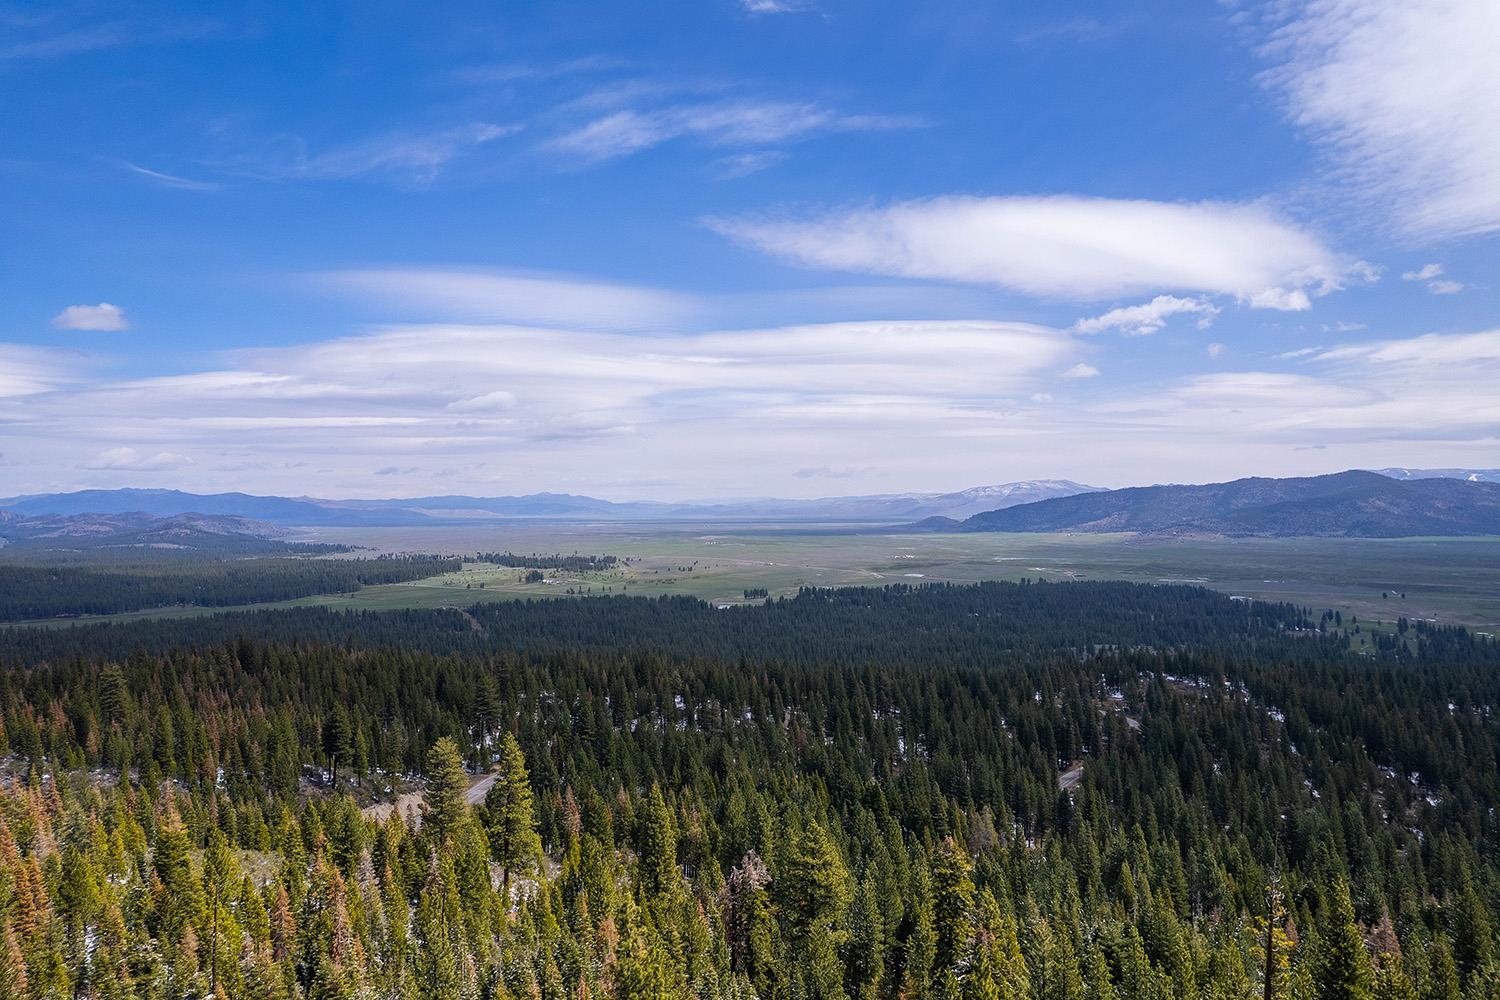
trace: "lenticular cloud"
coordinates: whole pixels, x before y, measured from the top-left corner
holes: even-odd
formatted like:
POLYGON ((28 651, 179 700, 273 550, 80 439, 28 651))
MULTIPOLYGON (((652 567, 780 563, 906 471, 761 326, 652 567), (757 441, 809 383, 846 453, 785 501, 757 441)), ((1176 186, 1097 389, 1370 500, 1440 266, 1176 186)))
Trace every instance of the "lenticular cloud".
POLYGON ((1310 297, 1340 288, 1351 275, 1364 276, 1368 269, 1333 252, 1319 238, 1258 204, 1187 203, 1060 197, 947 197, 801 218, 709 220, 715 230, 763 251, 811 267, 1002 286, 1031 295, 1087 301, 1146 292, 1179 291, 1232 296, 1255 307, 1295 310, 1308 308, 1310 297))

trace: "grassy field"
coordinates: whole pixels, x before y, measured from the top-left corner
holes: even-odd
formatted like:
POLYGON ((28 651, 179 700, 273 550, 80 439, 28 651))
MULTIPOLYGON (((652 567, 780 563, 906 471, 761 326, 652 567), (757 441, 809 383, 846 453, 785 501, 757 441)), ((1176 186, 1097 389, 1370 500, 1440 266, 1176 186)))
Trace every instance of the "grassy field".
POLYGON ((478 551, 609 553, 629 562, 609 573, 549 574, 547 584, 520 584, 521 571, 473 565, 452 576, 367 589, 353 598, 361 606, 428 606, 476 600, 575 593, 692 594, 717 603, 742 602, 744 589, 765 588, 773 596, 794 593, 798 587, 1021 579, 1123 579, 1141 582, 1189 582, 1244 596, 1287 600, 1371 619, 1424 618, 1500 629, 1500 538, 1430 539, 1140 539, 1129 535, 1051 534, 878 535, 818 533, 792 529, 684 526, 526 526, 510 528, 463 528, 338 530, 317 532, 317 539, 373 546, 382 551, 478 551))
MULTIPOLYGON (((459 572, 408 583, 372 586, 350 595, 326 595, 259 607, 310 605, 371 609, 465 606, 479 601, 606 594, 640 595, 689 594, 720 604, 743 603, 746 589, 763 588, 773 597, 795 593, 799 587, 1032 579, 1059 580, 1113 579, 1200 584, 1238 596, 1285 600, 1370 621, 1421 618, 1500 632, 1500 538, 1361 540, 1333 539, 1141 539, 1126 535, 1050 534, 873 535, 769 527, 657 525, 527 525, 511 526, 449 526, 415 529, 319 529, 307 532, 308 540, 348 543, 386 552, 474 553, 483 552, 612 554, 623 563, 607 571, 582 573, 547 571, 544 583, 521 583, 525 570, 468 562, 459 572)), ((204 609, 186 608, 140 612, 113 619, 209 613, 204 609)))

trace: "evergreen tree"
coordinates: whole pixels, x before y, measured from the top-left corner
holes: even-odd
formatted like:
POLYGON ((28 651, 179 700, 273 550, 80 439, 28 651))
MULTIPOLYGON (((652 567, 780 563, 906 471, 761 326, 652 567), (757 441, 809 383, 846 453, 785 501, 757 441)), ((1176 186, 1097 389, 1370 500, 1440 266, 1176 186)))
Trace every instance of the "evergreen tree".
POLYGON ((653 786, 639 820, 638 845, 642 889, 650 896, 665 896, 680 884, 680 875, 677 865, 677 836, 676 823, 659 786, 653 786))
POLYGON ((502 869, 502 893, 508 899, 512 874, 529 875, 539 870, 542 848, 533 813, 533 799, 530 779, 524 755, 514 736, 507 732, 501 737, 497 765, 497 775, 485 797, 484 820, 492 855, 502 869))
POLYGON ((322 734, 322 746, 327 759, 331 787, 338 788, 338 768, 341 763, 346 764, 351 762, 353 754, 353 729, 347 708, 342 704, 338 704, 333 709, 325 722, 322 734))
POLYGON ((850 911, 850 934, 846 952, 846 981, 848 992, 858 1000, 874 1000, 881 992, 887 934, 878 887, 873 872, 868 872, 858 885, 850 911))
POLYGON ((423 822, 440 842, 448 839, 469 814, 467 798, 469 783, 461 755, 454 741, 448 737, 443 737, 434 744, 428 755, 426 805, 423 822))
POLYGON ((1460 1000, 1461 994, 1460 982, 1452 950, 1446 936, 1438 934, 1428 951, 1428 969, 1421 985, 1421 1000, 1460 1000))
POLYGON ((1465 869, 1456 904, 1452 911, 1452 944, 1453 956, 1461 981, 1466 982, 1472 979, 1481 968, 1491 961, 1494 952, 1492 927, 1488 913, 1476 890, 1471 872, 1465 869))
POLYGON ((1371 996, 1371 965, 1354 913, 1347 881, 1339 876, 1327 890, 1323 903, 1323 911, 1309 959, 1312 984, 1316 1000, 1368 1000, 1371 996))
POLYGON ((492 738, 500 723, 503 710, 503 702, 499 686, 493 673, 487 672, 480 677, 476 691, 474 707, 474 725, 478 735, 481 768, 488 766, 493 751, 492 738))
POLYGON ((1418 993, 1403 968, 1401 961, 1398 957, 1387 955, 1375 971, 1372 992, 1374 1000, 1419 1000, 1418 993))
POLYGON ((967 955, 972 943, 975 888, 972 876, 972 865, 963 849, 951 837, 945 839, 933 857, 932 870, 936 940, 934 963, 937 969, 955 969, 961 959, 967 955))
POLYGON ((853 882, 841 854, 824 827, 811 820, 794 833, 782 863, 782 874, 775 884, 779 901, 795 939, 807 934, 815 927, 831 929, 842 919, 853 898, 853 882))

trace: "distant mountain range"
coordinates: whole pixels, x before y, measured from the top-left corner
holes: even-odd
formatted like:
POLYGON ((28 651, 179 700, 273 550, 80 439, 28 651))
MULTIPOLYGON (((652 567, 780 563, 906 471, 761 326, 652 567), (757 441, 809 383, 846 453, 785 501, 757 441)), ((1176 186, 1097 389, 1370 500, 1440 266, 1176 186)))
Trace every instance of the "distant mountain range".
POLYGON ((767 522, 864 525, 937 532, 1128 532, 1172 535, 1381 537, 1500 534, 1500 471, 1458 469, 1427 470, 1391 469, 1299 478, 1250 478, 1208 485, 1169 485, 1103 490, 1064 480, 1036 480, 944 493, 887 494, 802 500, 758 499, 700 503, 616 502, 558 492, 489 498, 452 495, 383 500, 333 500, 226 493, 202 495, 170 490, 95 490, 0 499, 0 538, 120 536, 169 541, 172 534, 267 536, 274 528, 332 526, 411 526, 524 519, 546 521, 630 521, 767 522))
POLYGON ((1375 472, 1351 471, 1330 475, 1288 479, 1248 478, 1220 484, 1150 486, 1084 494, 1038 502, 978 514, 959 523, 928 521, 919 526, 926 530, 1009 532, 1130 532, 1169 535, 1391 537, 1430 535, 1500 535, 1500 484, 1445 477, 1398 479, 1375 472))
POLYGON ((279 550, 286 547, 278 540, 287 530, 243 517, 190 513, 161 517, 139 512, 98 514, 86 513, 26 515, 0 508, 0 547, 57 550, 95 550, 105 548, 208 549, 218 551, 279 550))
POLYGON ((1400 480, 1430 479, 1437 478, 1459 479, 1476 482, 1500 483, 1500 469, 1424 469, 1386 468, 1373 471, 1386 476, 1400 480))
POLYGON ((138 489, 91 490, 0 499, 0 508, 25 516, 141 513, 164 517, 192 514, 240 517, 283 526, 402 526, 518 518, 544 520, 751 520, 897 522, 936 516, 963 519, 979 512, 1091 491, 1095 488, 1063 480, 1036 480, 944 493, 889 494, 800 500, 760 499, 702 503, 614 502, 583 496, 554 493, 484 498, 452 495, 382 500, 333 500, 249 495, 242 493, 195 494, 172 490, 138 489))

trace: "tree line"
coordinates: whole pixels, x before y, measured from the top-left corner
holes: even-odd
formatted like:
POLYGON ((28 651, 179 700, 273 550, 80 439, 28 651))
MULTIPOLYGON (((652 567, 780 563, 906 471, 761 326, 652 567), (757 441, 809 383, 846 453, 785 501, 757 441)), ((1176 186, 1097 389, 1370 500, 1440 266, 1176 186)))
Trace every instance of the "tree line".
POLYGON ((327 558, 175 559, 135 563, 41 565, 0 563, 0 621, 115 613, 179 605, 218 607, 295 599, 308 596, 353 591, 369 585, 410 581, 458 570, 462 564, 456 559, 425 556, 407 557, 384 556, 371 559, 327 558))
POLYGON ((571 572, 603 571, 613 567, 620 560, 614 555, 581 555, 576 553, 569 555, 558 554, 544 555, 539 554, 521 555, 509 552, 500 553, 481 552, 476 554, 475 560, 511 568, 544 569, 555 569, 571 572))

